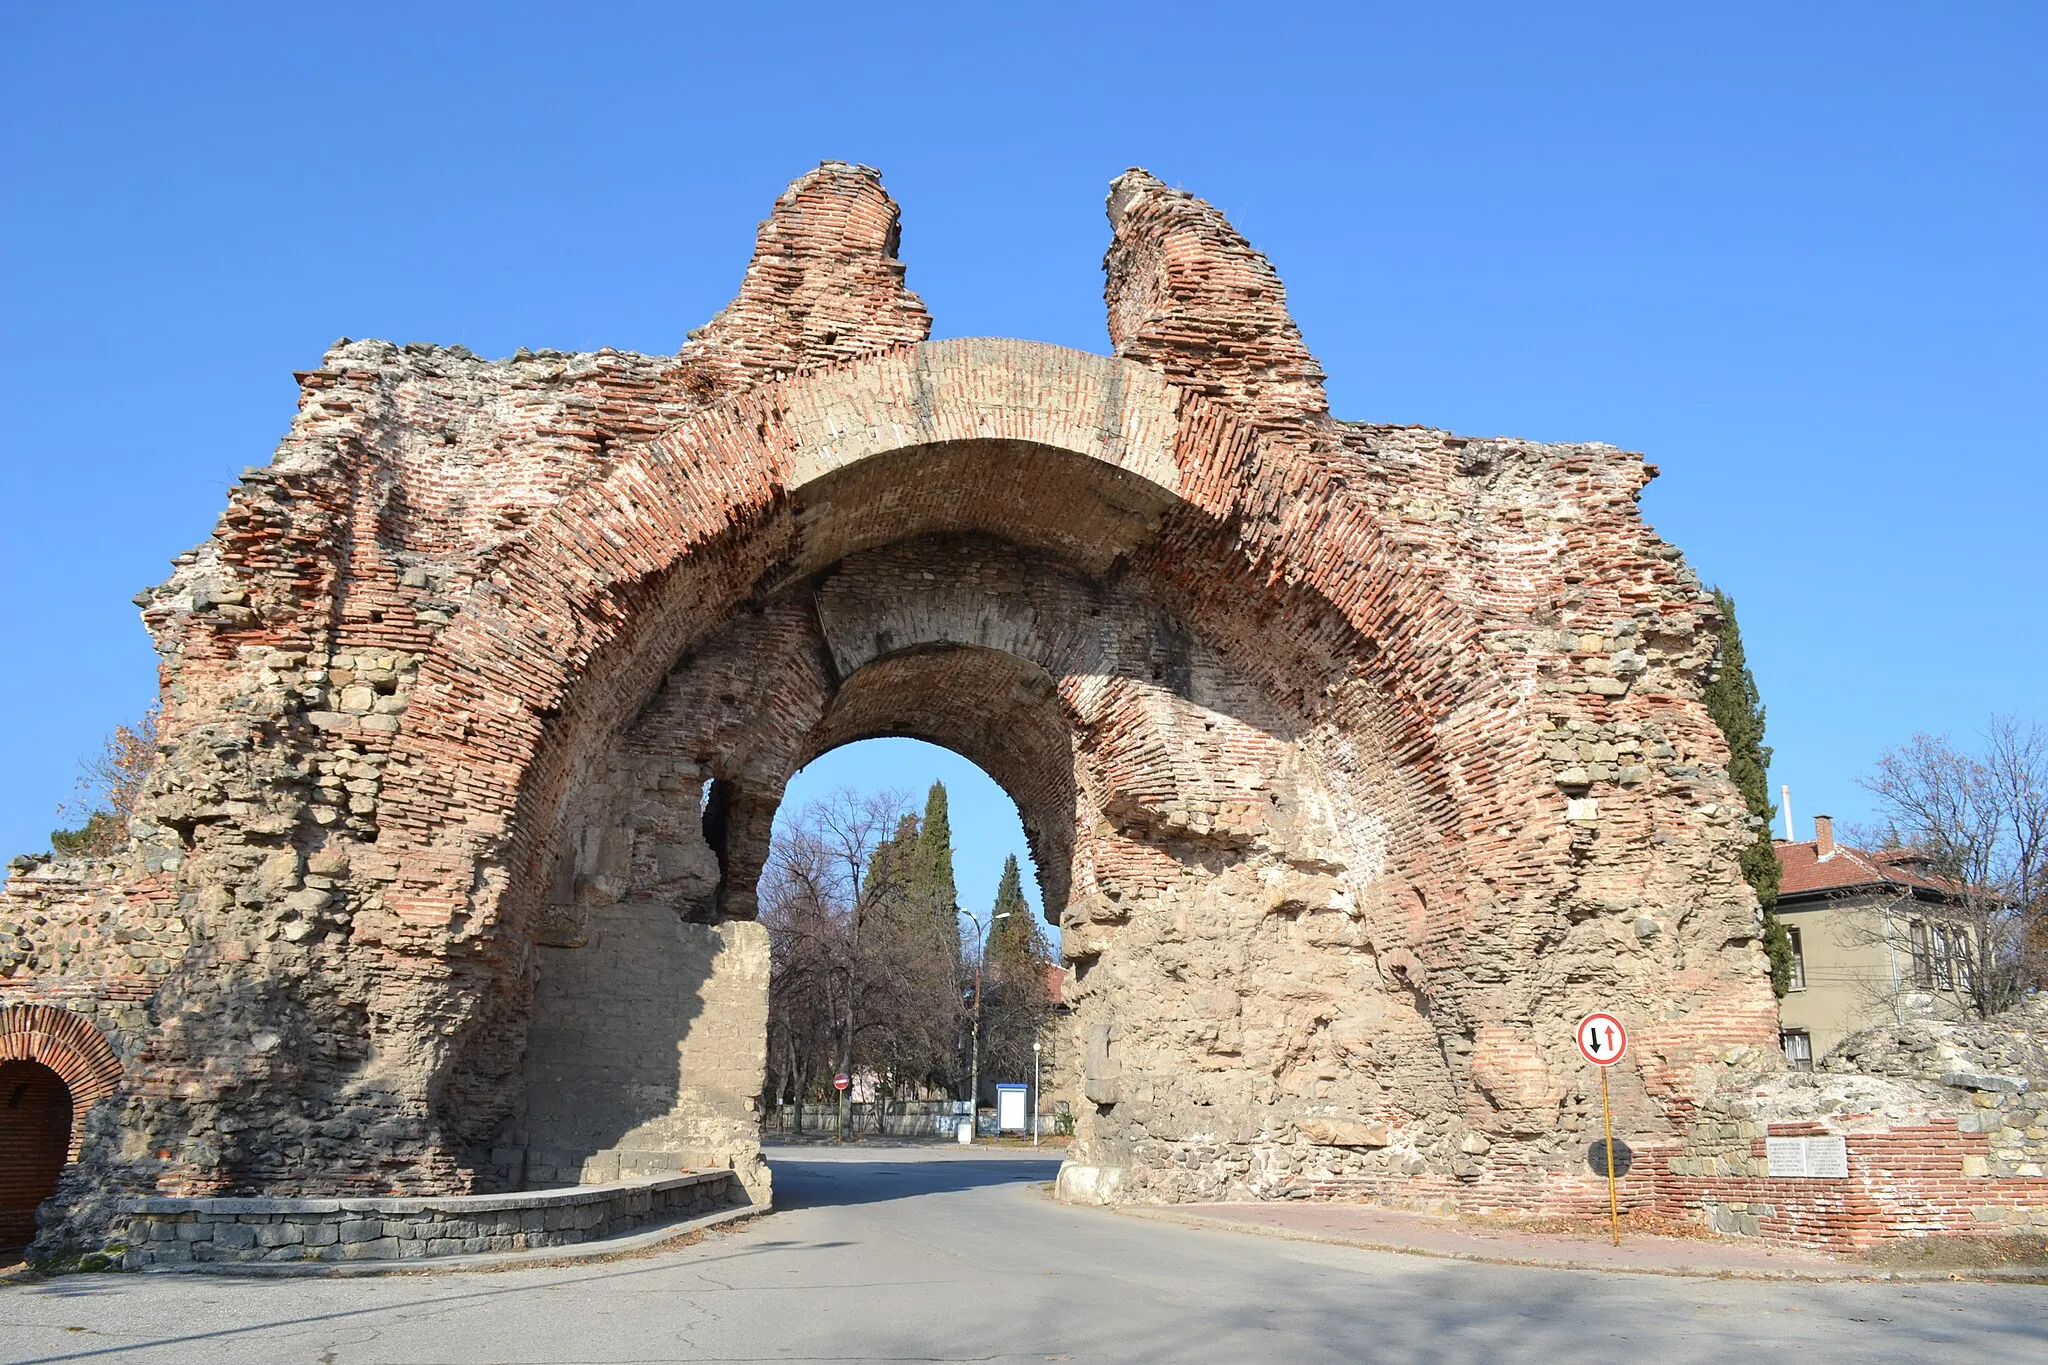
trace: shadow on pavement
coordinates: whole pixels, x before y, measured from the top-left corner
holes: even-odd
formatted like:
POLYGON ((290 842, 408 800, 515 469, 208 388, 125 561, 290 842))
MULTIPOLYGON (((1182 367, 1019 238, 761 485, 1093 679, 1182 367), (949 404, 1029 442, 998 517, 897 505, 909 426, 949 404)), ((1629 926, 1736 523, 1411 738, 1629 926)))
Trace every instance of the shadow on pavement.
POLYGON ((1057 1177, 1059 1159, 979 1158, 963 1157, 934 1161, 908 1162, 877 1152, 872 1160, 807 1160, 800 1156, 772 1156, 776 1206, 781 1209, 869 1204, 1011 1184, 1020 1185, 1048 1182, 1057 1177))

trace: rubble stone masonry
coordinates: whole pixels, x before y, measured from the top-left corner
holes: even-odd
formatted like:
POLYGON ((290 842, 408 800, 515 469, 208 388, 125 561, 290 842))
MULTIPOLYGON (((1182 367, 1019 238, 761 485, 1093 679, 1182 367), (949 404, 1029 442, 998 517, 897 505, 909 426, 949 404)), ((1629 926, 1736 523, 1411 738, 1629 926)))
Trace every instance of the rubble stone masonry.
MULTIPOLYGON (((1704 1109, 1775 1054, 1776 1012, 1738 859, 1752 831, 1699 691, 1721 622, 1694 574, 1637 512, 1651 469, 1626 451, 1337 421, 1272 269, 1211 206, 1133 170, 1111 189, 1107 358, 1009 339, 937 341, 896 257, 897 210, 871 169, 827 162, 778 199, 733 303, 670 356, 528 352, 490 362, 457 348, 342 340, 300 378, 300 413, 269 466, 246 470, 214 535, 138 601, 162 655, 162 753, 131 843, 106 863, 19 859, 1 895, 0 1001, 61 1014, 101 1041, 108 1068, 42 1231, 45 1251, 115 1239, 133 1199, 440 1197, 728 1167, 754 1200, 768 1197, 758 1141, 767 955, 754 892, 785 781, 812 756, 873 734, 918 735, 980 762, 1018 801, 1065 960, 1083 1103, 1060 1190, 1076 1200, 1355 1197, 1529 1211, 1577 1207, 1601 1189, 1584 1164, 1600 1087, 1571 1044, 1571 1022, 1596 1006, 1624 1016, 1635 1047, 1614 1078, 1619 1130, 1644 1147, 1697 1148, 1704 1109)), ((1709 1200, 1678 1156, 1659 1196, 1697 1211, 1709 1200)))

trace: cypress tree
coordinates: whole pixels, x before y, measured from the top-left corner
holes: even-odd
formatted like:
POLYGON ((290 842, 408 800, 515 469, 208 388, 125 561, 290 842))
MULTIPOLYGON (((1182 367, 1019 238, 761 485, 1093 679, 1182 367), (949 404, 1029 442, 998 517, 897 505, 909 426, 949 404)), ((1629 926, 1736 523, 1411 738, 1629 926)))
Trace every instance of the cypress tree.
POLYGON ((1730 752, 1729 774, 1744 798, 1748 811, 1762 822, 1740 857, 1741 872, 1756 894, 1764 914, 1763 936, 1774 992, 1781 998, 1790 987, 1793 958, 1791 941, 1775 910, 1782 867, 1772 844, 1771 826, 1777 810, 1769 798, 1767 772, 1772 750, 1764 744, 1765 712, 1753 675, 1748 667, 1732 598, 1717 588, 1713 594, 1723 618, 1721 636, 1703 700, 1724 736, 1730 752))
POLYGON ((864 896, 871 903, 881 903, 908 892, 912 876, 912 866, 919 835, 917 817, 906 812, 900 817, 895 834, 879 841, 869 859, 865 877, 864 896))
POLYGON ((53 830, 50 835, 50 843, 54 852, 63 857, 104 857, 117 842, 115 816, 106 810, 93 810, 81 827, 73 830, 53 830))
POLYGON ((984 1074, 1020 1079, 1032 1075, 1032 1043, 1040 1038, 1049 1002, 1047 972, 1053 955, 1023 895, 1018 861, 1013 854, 1006 861, 990 916, 984 948, 984 969, 987 992, 983 1021, 982 1049, 984 1074))
POLYGON ((988 932, 987 957, 992 962, 1035 949, 1037 945, 1036 929, 1029 907, 1022 894, 1020 869, 1015 853, 1006 859, 992 908, 988 932))
POLYGON ((908 859, 909 896, 915 912, 928 927, 936 946, 951 947, 953 960, 958 961, 960 940, 947 793, 942 783, 935 782, 929 790, 924 816, 908 859))

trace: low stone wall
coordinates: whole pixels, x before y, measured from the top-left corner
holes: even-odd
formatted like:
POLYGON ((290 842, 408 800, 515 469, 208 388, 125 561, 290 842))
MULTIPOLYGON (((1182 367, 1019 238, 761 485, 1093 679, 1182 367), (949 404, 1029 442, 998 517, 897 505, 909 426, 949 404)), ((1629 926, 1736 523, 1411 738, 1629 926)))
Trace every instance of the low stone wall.
POLYGON ((1696 1121, 1680 1144, 1639 1151, 1638 1174, 1625 1181, 1654 1190, 1653 1205, 1668 1214, 1692 1217, 1719 1231, 1848 1251, 1898 1239, 1928 1236, 2048 1232, 2048 1036, 2048 1001, 2036 1000, 1987 1021, 1910 1020, 1882 1025, 1848 1037, 1812 1072, 1759 1072, 1705 1096, 1696 1121), (1804 1144, 1811 1144, 1824 1158, 1805 1169, 1804 1144))
POLYGON ((1855 1250, 1902 1238, 1966 1234, 2048 1233, 2048 1181, 2034 1162, 2009 1171, 1988 1134, 1961 1125, 1952 1117, 1859 1132, 1817 1121, 1746 1125, 1730 1155, 1708 1162, 1687 1149, 1643 1152, 1640 1169, 1649 1179, 1657 1209, 1669 1215, 1693 1217, 1717 1231, 1839 1251, 1855 1250), (1768 1148, 1773 1138, 1839 1142, 1841 1169, 1821 1175, 1771 1175, 1768 1148))
POLYGON ((121 1201, 129 1223, 125 1267, 135 1269, 205 1263, 359 1262, 400 1261, 573 1245, 748 1202, 732 1171, 712 1170, 614 1183, 496 1195, 362 1198, 142 1197, 121 1201))

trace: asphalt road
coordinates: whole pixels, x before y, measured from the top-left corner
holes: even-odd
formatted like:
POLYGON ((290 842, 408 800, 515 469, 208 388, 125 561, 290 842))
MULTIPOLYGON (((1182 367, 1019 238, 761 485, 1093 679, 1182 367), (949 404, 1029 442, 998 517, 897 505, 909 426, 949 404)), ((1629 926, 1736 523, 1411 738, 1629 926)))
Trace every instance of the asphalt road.
POLYGON ((10 1362, 320 1362, 324 1365, 432 1365, 437 1362, 906 1361, 1532 1361, 1542 1365, 1747 1360, 2028 1362, 2048 1360, 2048 1287, 1997 1285, 1778 1284, 1527 1269, 1435 1260, 1205 1230, 1054 1204, 1041 1192, 1056 1163, 1017 1155, 914 1149, 876 1152, 791 1149, 775 1161, 780 1212, 678 1250, 588 1267, 313 1280, 123 1275, 78 1276, 0 1288, 0 1358, 10 1362))

